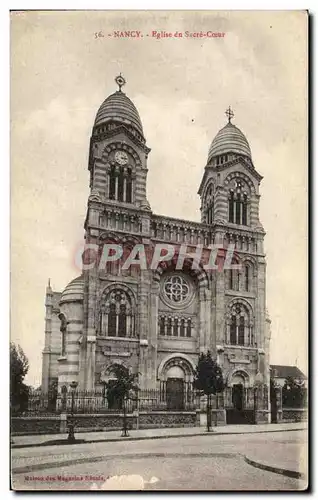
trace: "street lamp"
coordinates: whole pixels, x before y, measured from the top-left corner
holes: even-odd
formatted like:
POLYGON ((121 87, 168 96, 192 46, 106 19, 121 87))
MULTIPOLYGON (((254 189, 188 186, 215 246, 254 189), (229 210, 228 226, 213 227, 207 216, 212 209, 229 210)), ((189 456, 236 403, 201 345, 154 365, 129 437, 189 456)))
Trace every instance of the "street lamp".
POLYGON ((258 372, 255 377, 254 382, 254 387, 253 385, 254 393, 254 423, 255 425, 258 423, 257 420, 257 395, 259 387, 262 385, 263 381, 263 377, 260 372, 258 372))
POLYGON ((75 425, 74 418, 74 406, 75 392, 78 385, 77 381, 72 381, 70 385, 71 393, 71 417, 70 422, 68 425, 69 430, 68 437, 68 442, 71 443, 75 443, 74 429, 75 425))

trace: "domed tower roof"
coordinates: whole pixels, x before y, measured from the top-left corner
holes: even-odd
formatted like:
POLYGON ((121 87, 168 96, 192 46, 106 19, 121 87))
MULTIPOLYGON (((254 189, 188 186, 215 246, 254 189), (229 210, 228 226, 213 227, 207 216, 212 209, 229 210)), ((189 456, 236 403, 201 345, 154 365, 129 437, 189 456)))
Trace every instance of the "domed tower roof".
POLYGON ((245 136, 241 130, 233 124, 231 123, 231 119, 234 115, 231 109, 229 108, 226 113, 229 117, 229 121, 217 134, 213 140, 210 147, 208 155, 208 164, 213 157, 221 155, 228 153, 234 153, 245 156, 251 159, 251 152, 249 144, 245 136))
POLYGON ((107 97, 100 107, 97 113, 94 124, 94 128, 111 122, 132 127, 143 137, 143 129, 140 117, 138 111, 133 103, 121 89, 121 88, 125 83, 124 77, 120 76, 114 79, 119 86, 119 90, 107 97))
POLYGON ((84 279, 83 275, 81 275, 76 278, 69 283, 64 290, 61 295, 61 297, 59 303, 61 304, 66 302, 83 301, 84 295, 84 279))

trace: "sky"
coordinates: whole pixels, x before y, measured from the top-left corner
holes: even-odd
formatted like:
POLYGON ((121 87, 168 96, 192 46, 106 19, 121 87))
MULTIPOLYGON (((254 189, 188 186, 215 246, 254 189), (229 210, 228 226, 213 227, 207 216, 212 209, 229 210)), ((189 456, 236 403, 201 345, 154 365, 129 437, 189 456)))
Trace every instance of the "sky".
POLYGON ((235 114, 233 122, 243 131, 249 142, 255 167, 263 177, 260 188, 260 218, 266 232, 265 245, 267 264, 267 307, 272 321, 271 364, 296 364, 307 373, 307 105, 307 17, 305 12, 266 12, 204 11, 191 12, 129 11, 29 12, 11 13, 11 340, 21 345, 29 359, 30 367, 26 382, 37 387, 41 380, 41 352, 44 345, 45 289, 49 277, 54 291, 61 291, 79 272, 74 265, 74 254, 83 239, 89 185, 88 158, 90 135, 97 110, 105 98, 117 89, 114 79, 121 71, 127 82, 125 91, 139 111, 148 145, 151 149, 148 159, 147 197, 154 213, 200 221, 200 202, 197 192, 206 164, 209 145, 220 128, 226 124, 225 111, 230 104, 235 114), (171 32, 224 32, 223 38, 152 38, 152 30, 171 32), (107 37, 115 30, 140 30, 145 36, 137 38, 121 38, 107 37), (100 31, 105 36, 95 38, 100 31))

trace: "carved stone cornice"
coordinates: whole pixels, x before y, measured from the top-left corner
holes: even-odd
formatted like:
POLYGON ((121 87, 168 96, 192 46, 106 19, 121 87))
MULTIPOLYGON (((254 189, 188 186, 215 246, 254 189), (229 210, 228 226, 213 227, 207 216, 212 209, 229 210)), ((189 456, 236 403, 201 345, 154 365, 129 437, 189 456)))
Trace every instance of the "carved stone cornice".
POLYGON ((103 132, 104 133, 97 134, 92 135, 91 140, 93 142, 100 142, 104 140, 115 136, 121 133, 124 133, 137 147, 141 149, 148 155, 151 150, 150 148, 146 146, 145 142, 140 141, 138 138, 123 125, 120 125, 114 129, 103 132))

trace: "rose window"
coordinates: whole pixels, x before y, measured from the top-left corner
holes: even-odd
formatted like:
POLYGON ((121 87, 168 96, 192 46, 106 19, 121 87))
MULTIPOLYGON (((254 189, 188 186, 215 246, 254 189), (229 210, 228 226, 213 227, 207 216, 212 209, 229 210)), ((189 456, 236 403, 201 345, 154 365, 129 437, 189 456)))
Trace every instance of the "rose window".
POLYGON ((175 303, 180 303, 184 301, 189 297, 190 291, 189 286, 187 282, 183 277, 179 276, 173 276, 166 279, 164 286, 164 292, 167 298, 171 301, 175 303))

